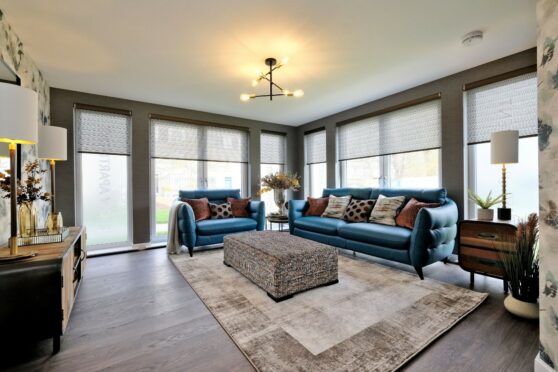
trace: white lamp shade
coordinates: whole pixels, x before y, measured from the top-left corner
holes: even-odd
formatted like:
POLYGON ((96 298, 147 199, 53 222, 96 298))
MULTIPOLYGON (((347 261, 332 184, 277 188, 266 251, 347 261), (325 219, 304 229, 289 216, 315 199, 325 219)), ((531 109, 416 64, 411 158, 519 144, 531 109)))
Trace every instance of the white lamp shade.
POLYGON ((33 144, 37 142, 38 138, 38 97, 37 93, 31 90, 17 85, 5 83, 0 83, 0 142, 4 142, 22 144, 33 144))
POLYGON ((491 164, 509 164, 518 162, 518 148, 519 132, 516 130, 495 132, 491 134, 491 164))
POLYGON ((39 128, 39 141, 37 145, 38 153, 38 157, 42 159, 55 160, 67 160, 67 130, 64 128, 53 126, 47 126, 41 125, 39 128))

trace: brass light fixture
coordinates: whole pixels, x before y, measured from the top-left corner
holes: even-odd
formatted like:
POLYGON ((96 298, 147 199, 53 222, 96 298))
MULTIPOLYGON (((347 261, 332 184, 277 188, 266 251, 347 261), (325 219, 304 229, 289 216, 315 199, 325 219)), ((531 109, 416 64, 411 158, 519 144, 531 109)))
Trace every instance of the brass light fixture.
POLYGON ((252 86, 256 86, 265 79, 269 84, 269 93, 260 95, 254 94, 241 94, 240 97, 241 101, 250 101, 248 100, 262 97, 269 98, 270 102, 275 97, 279 96, 298 97, 302 97, 305 93, 300 89, 291 91, 284 89, 273 81, 273 72, 277 70, 287 64, 288 60, 289 59, 285 58, 279 62, 274 58, 269 58, 265 59, 265 64, 269 66, 269 70, 266 74, 257 70, 257 78, 252 81, 252 86), (274 87, 278 89, 280 93, 275 93, 273 89, 274 87))

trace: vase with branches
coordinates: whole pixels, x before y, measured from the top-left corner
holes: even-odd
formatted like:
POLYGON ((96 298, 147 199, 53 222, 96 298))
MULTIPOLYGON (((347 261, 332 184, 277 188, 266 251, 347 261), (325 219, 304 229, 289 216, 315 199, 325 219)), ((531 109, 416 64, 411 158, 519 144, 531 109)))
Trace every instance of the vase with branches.
POLYGON ((289 190, 297 191, 301 188, 300 177, 297 173, 281 172, 275 172, 267 175, 261 178, 262 187, 257 194, 259 196, 266 192, 273 191, 274 193, 274 201, 279 209, 279 215, 284 216, 286 215, 286 191, 289 190))

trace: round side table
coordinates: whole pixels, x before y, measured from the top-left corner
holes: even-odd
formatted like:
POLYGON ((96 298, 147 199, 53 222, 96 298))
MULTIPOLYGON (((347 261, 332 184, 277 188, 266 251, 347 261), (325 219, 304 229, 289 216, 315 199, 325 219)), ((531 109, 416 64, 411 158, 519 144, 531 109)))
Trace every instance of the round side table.
POLYGON ((270 227, 268 229, 266 225, 266 229, 271 230, 273 230, 273 223, 278 224, 279 231, 289 231, 288 228, 289 221, 288 216, 271 215, 267 215, 269 216, 266 216, 267 223, 270 227), (285 227, 286 224, 286 229, 285 227))

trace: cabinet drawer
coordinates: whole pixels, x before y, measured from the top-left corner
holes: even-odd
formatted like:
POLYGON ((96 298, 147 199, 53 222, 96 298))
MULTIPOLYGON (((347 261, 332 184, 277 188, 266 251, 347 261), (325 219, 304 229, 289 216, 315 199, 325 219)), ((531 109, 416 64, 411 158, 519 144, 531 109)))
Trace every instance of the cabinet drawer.
POLYGON ((486 248, 493 250, 504 249, 509 250, 514 247, 513 239, 514 239, 516 230, 515 226, 495 223, 469 222, 463 222, 460 226, 460 230, 459 241, 460 245, 464 245, 473 247, 486 248))
POLYGON ((497 261, 479 257, 460 255, 459 260, 460 266, 465 270, 472 272, 480 273, 484 273, 503 278, 504 274, 499 265, 499 261, 497 261))

